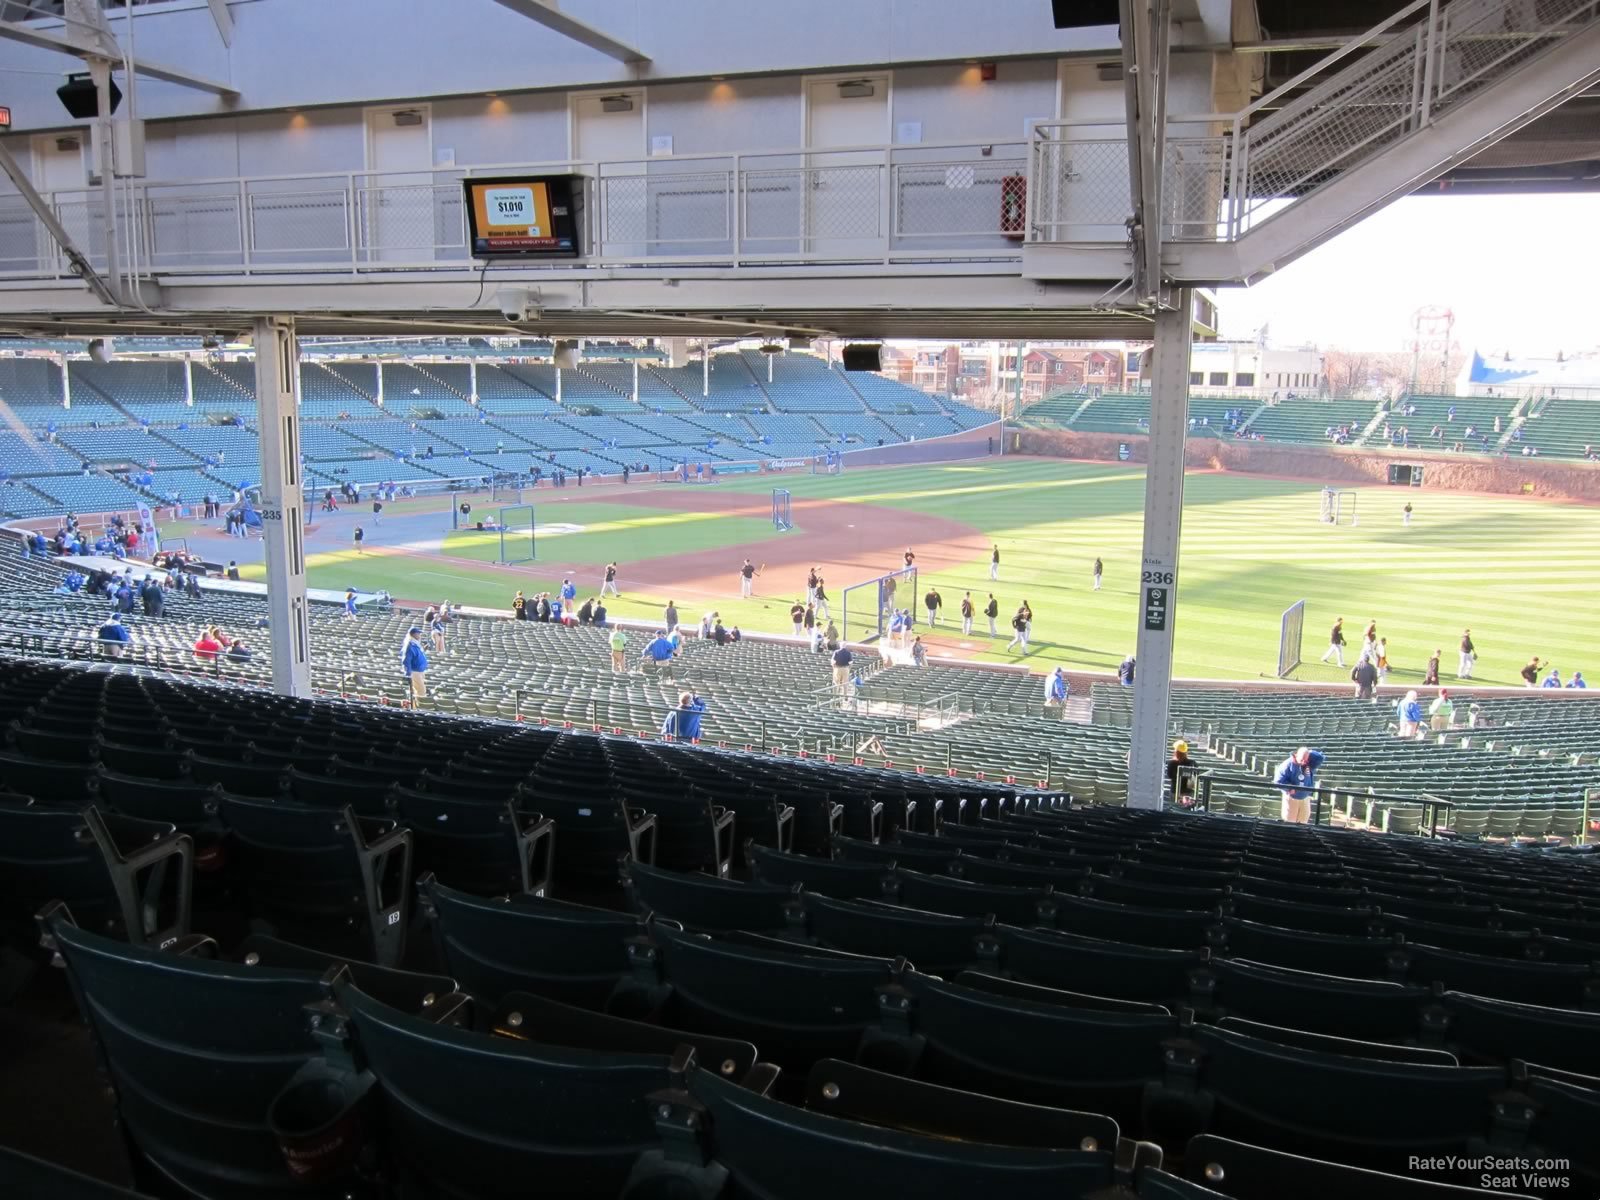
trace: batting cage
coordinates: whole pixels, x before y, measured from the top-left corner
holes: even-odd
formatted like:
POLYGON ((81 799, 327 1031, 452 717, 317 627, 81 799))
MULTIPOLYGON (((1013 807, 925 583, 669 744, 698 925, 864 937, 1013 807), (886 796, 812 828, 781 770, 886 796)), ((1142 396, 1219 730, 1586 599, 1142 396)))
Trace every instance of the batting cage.
POLYGON ((531 479, 526 474, 501 472, 495 475, 492 480, 491 501, 508 506, 521 506, 523 498, 522 491, 525 486, 531 486, 531 479))
POLYGON ((1301 664, 1303 639, 1305 604, 1304 600, 1297 602, 1284 611, 1281 618, 1279 652, 1277 674, 1279 678, 1287 677, 1301 664))
POLYGON ((1357 493, 1353 491, 1338 490, 1333 488, 1324 488, 1321 494, 1321 505, 1320 518, 1323 523, 1357 525, 1357 493))
POLYGON ((499 511, 498 521, 500 537, 500 563, 506 565, 535 561, 535 510, 533 505, 503 506, 499 511))
POLYGON ((787 489, 776 489, 772 490, 772 519, 775 529, 782 531, 792 530, 791 507, 791 492, 787 489))
POLYGON ((909 610, 914 623, 918 605, 917 568, 913 566, 846 587, 842 593, 841 634, 844 641, 869 642, 882 636, 888 627, 890 614, 896 609, 909 610))
POLYGON ((829 451, 812 456, 811 464, 811 473, 815 475, 823 474, 834 475, 841 473, 842 469, 842 454, 838 451, 829 451))

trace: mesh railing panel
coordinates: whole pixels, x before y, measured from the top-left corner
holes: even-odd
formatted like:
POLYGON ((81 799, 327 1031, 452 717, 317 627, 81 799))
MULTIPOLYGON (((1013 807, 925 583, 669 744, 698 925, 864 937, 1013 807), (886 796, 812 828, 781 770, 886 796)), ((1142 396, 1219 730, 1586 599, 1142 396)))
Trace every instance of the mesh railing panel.
POLYGON ((1029 205, 1031 232, 1034 240, 1057 242, 1121 242, 1126 236, 1132 209, 1129 181, 1128 145, 1125 138, 1080 139, 1066 137, 1035 140, 1034 186, 1029 205))
POLYGON ((897 164, 892 171, 893 227, 897 237, 957 237, 967 235, 996 234, 1002 232, 1002 216, 1008 188, 1019 191, 1017 183, 1025 173, 1026 161, 1019 159, 897 164))

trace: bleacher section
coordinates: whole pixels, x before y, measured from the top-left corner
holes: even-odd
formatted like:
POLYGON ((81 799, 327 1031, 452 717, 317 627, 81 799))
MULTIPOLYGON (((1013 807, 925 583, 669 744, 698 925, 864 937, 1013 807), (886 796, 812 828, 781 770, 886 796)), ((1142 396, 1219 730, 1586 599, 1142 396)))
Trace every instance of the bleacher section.
POLYGON ((116 361, 100 364, 89 361, 73 361, 69 366, 73 395, 73 412, 86 411, 85 403, 92 400, 102 405, 108 400, 116 406, 109 416, 97 418, 117 423, 127 420, 128 413, 153 424, 174 423, 190 419, 194 410, 187 404, 183 363, 167 361, 116 361))
POLYGON ((840 366, 835 372, 855 391, 859 393, 867 408, 876 413, 938 414, 943 411, 933 397, 882 376, 868 372, 844 372, 840 366))
POLYGON ((704 394, 703 368, 699 363, 675 368, 651 366, 649 372, 680 395, 695 409, 709 414, 728 413, 748 413, 769 411, 768 396, 739 354, 712 356, 709 394, 704 394))
MULTIPOLYGON (((513 373, 511 369, 480 363, 477 372, 477 383, 480 411, 497 416, 508 416, 552 413, 560 411, 553 398, 534 384, 513 373)), ((554 383, 552 378, 551 388, 553 394, 554 383)))
POLYGON ((425 366, 402 363, 382 363, 385 411, 403 417, 416 417, 432 409, 446 416, 474 415, 474 410, 466 398, 470 394, 469 367, 456 364, 429 364, 425 366))
POLYGON ((1292 399, 1284 399, 1262 411, 1249 426, 1249 433, 1261 435, 1267 441, 1319 444, 1329 444, 1328 428, 1349 425, 1355 434, 1359 434, 1376 414, 1376 407, 1372 402, 1352 400, 1322 400, 1300 397, 1292 399))
POLYGON ((805 353, 768 355, 753 351, 742 351, 742 360, 770 398, 772 406, 777 411, 795 413, 859 413, 863 411, 862 400, 840 372, 832 370, 824 360, 805 353), (769 360, 773 378, 767 383, 769 360))
MULTIPOLYGON (((679 413, 695 411, 693 406, 673 389, 655 376, 641 364, 638 374, 638 399, 641 406, 650 412, 679 413)), ((630 363, 605 363, 585 362, 582 370, 624 396, 632 396, 634 384, 634 366, 630 363)))
POLYGON ((1535 448, 1541 456, 1582 458, 1586 448, 1600 447, 1600 402, 1592 400, 1555 399, 1531 403, 1521 430, 1521 439, 1507 444, 1508 452, 1520 454, 1523 446, 1535 448))

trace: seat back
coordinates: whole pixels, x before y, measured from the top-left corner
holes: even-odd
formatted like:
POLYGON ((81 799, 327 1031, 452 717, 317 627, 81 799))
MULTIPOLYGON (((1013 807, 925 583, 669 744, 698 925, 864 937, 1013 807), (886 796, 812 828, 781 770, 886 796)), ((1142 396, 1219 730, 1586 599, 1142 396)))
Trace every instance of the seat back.
POLYGON ((656 1144, 652 1112, 644 1098, 670 1085, 669 1059, 661 1055, 562 1048, 512 1040, 432 1023, 396 1011, 346 983, 336 988, 338 1002, 349 1015, 353 1044, 362 1062, 377 1078, 391 1149, 428 1194, 471 1200, 522 1200, 536 1180, 538 1194, 554 1196, 617 1196, 639 1156, 656 1144))
POLYGON ((130 1143, 154 1168, 197 1195, 277 1195, 293 1186, 267 1118, 273 1099, 295 1073, 318 1053, 303 1008, 319 999, 316 974, 203 960, 116 943, 57 919, 49 930, 65 963, 81 1009, 105 1059, 130 1143))
POLYGON ((710 1130, 705 1147, 731 1178, 727 1196, 963 1196, 990 1193, 1012 1200, 1056 1200, 1087 1196, 1111 1184, 1111 1156, 1097 1151, 1008 1146, 924 1135, 846 1120, 784 1104, 700 1069, 689 1072, 686 1096, 664 1106, 660 1119, 664 1129, 697 1114, 696 1127, 710 1130))
POLYGON ((786 909, 794 893, 790 888, 759 883, 739 883, 704 874, 673 871, 638 863, 629 863, 626 875, 634 907, 642 914, 654 913, 695 929, 708 930, 781 931, 787 927, 786 909))
POLYGON ((510 992, 529 992, 591 1009, 605 1009, 629 970, 628 943, 643 931, 638 921, 630 915, 557 900, 523 897, 514 902, 476 897, 427 877, 418 888, 425 914, 434 922, 437 946, 444 968, 472 996, 491 1004, 510 992))

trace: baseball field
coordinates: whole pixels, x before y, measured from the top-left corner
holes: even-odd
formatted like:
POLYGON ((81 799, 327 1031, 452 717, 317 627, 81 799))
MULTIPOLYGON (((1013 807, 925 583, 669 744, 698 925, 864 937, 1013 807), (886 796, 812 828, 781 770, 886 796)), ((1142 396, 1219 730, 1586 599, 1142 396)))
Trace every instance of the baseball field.
MULTIPOLYGON (((525 492, 537 515, 537 561, 500 566, 500 534, 453 529, 443 498, 389 504, 377 526, 364 499, 359 511, 319 516, 306 541, 312 586, 387 590, 399 599, 508 607, 514 590, 555 592, 570 575, 582 599, 598 594, 606 563, 616 561, 621 596, 606 602, 616 616, 654 619, 672 599, 686 624, 712 609, 747 631, 789 632, 789 605, 803 595, 808 567, 820 565, 836 617, 844 587, 898 569, 909 546, 919 567, 918 628, 935 652, 999 661, 1022 661, 1004 648, 1009 616, 1025 598, 1036 613, 1030 665, 1110 671, 1135 646, 1144 473, 1138 467, 1010 457, 947 465, 848 471, 838 476, 747 476, 707 485, 642 483, 525 492), (959 633, 959 603, 969 589, 981 610, 991 590, 1000 604, 1000 639, 959 633), (780 533, 771 522, 771 490, 777 484, 791 490, 794 529, 780 533), (931 584, 945 599, 941 625, 930 632, 919 601, 931 584), (753 599, 740 599, 738 571, 746 555, 759 569, 753 599), (1103 590, 1092 591, 1091 566, 1097 556, 1105 563, 1103 590), (988 580, 992 546, 1001 550, 999 581, 988 580), (363 554, 351 547, 356 523, 366 534, 363 554)), ((1600 510, 1525 499, 1385 487, 1357 492, 1358 525, 1329 526, 1319 519, 1320 483, 1199 472, 1188 476, 1176 605, 1176 674, 1187 677, 1252 679, 1275 673, 1280 613, 1296 600, 1307 600, 1304 681, 1342 681, 1348 672, 1318 663, 1332 619, 1343 615, 1352 644, 1371 618, 1388 639, 1393 683, 1419 679, 1430 652, 1443 649, 1444 683, 1454 678, 1457 643, 1468 626, 1479 649, 1478 682, 1515 684, 1519 668, 1535 653, 1562 671, 1600 669, 1600 643, 1580 609, 1600 586, 1600 510), (1407 500, 1417 511, 1409 527, 1400 518, 1407 500)), ((236 556, 245 578, 260 578, 259 544, 202 536, 207 553, 236 556)), ((479 499, 473 521, 498 507, 479 499)))

